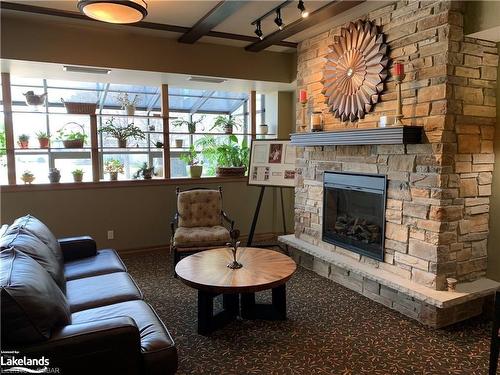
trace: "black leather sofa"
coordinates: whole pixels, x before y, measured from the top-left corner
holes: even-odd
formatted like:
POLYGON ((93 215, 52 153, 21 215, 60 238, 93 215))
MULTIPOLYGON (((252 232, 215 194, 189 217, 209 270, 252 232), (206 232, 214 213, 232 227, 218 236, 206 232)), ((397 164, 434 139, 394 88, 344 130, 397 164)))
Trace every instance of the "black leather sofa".
POLYGON ((47 227, 37 219, 29 215, 18 219, 11 225, 2 227, 0 234, 1 325, 2 350, 19 352, 16 356, 34 358, 44 356, 50 361, 49 368, 59 368, 62 374, 174 374, 177 368, 177 351, 173 340, 168 331, 151 306, 146 303, 141 292, 114 249, 97 250, 95 241, 89 237, 68 238, 57 240, 47 227))

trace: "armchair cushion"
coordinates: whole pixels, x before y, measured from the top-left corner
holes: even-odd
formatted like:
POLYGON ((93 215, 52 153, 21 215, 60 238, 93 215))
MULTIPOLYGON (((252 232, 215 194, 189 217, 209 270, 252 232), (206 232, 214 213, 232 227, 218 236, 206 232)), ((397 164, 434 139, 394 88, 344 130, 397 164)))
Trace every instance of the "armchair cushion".
POLYGON ((2 341, 12 344, 26 344, 40 341, 50 338, 53 328, 66 325, 70 322, 70 314, 69 307, 66 297, 47 272, 34 260, 22 252, 11 248, 0 252, 1 314, 1 321, 2 329, 1 333, 2 341))
POLYGON ((206 190, 200 189, 181 192, 178 195, 177 207, 179 215, 178 227, 207 227, 222 225, 222 218, 221 214, 222 208, 222 204, 221 193, 217 190, 206 190))
POLYGON ((104 249, 97 251, 97 255, 69 261, 67 261, 64 266, 64 272, 67 281, 88 277, 118 272, 126 272, 127 270, 121 259, 113 249, 104 249))
POLYGON ((44 243, 48 246, 48 247, 54 254, 59 263, 63 264, 63 256, 58 242, 56 238, 46 225, 32 215, 26 215, 15 220, 10 226, 5 234, 10 234, 18 232, 18 231, 25 234, 31 234, 37 237, 44 243))
POLYGON ((180 227, 175 231, 174 238, 174 246, 179 248, 213 246, 224 246, 230 239, 230 235, 228 229, 220 225, 208 227, 192 227, 188 228, 184 227, 180 227))

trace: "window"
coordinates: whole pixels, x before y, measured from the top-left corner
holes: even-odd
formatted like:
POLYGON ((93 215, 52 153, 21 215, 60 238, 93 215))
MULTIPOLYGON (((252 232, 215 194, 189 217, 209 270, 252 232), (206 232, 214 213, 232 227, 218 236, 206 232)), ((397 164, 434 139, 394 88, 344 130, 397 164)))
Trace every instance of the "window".
MULTIPOLYGON (((207 139, 212 139, 218 144, 237 141, 240 145, 253 139, 250 127, 249 95, 245 93, 190 89, 170 87, 168 92, 169 98, 168 121, 163 120, 161 108, 161 87, 104 83, 80 82, 18 77, 11 76, 10 81, 12 123, 6 126, 3 113, 4 103, 0 95, 2 116, 0 122, 0 185, 9 185, 8 167, 14 169, 16 178, 9 184, 25 184, 24 174, 32 174, 34 184, 49 184, 49 172, 55 168, 60 172, 60 182, 69 183, 74 181, 73 171, 83 171, 82 182, 97 182, 110 179, 113 167, 119 171, 118 180, 133 180, 142 167, 154 168, 154 179, 188 177, 188 169, 183 157, 193 147, 197 157, 204 166, 203 176, 214 176, 216 166, 203 149, 207 139), (228 136, 223 126, 213 126, 220 116, 234 120, 233 137, 228 136), (68 106, 82 107, 89 104, 94 105, 93 114, 69 114, 68 106), (12 151, 6 146, 6 134, 11 134, 14 140, 12 151), (119 139, 119 135, 125 128, 132 134, 124 141, 119 139), (134 108, 130 110, 123 105, 125 97, 134 103, 134 108), (7 155, 11 151, 14 157, 12 165, 8 165, 7 155), (168 147, 163 144, 166 139, 170 139, 168 147), (170 170, 164 171, 165 165, 170 165, 170 170), (189 125, 195 123, 195 130, 189 125)), ((265 112, 265 95, 257 95, 257 124, 263 123, 265 112)))

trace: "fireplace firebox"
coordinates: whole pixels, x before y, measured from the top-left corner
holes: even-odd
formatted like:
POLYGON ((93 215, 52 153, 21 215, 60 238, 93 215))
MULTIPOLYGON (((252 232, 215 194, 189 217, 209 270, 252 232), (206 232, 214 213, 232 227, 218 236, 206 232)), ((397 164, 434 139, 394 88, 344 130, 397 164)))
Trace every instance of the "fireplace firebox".
POLYGON ((322 240, 368 257, 382 261, 384 257, 385 219, 386 190, 387 182, 386 176, 380 175, 330 172, 324 172, 323 232, 322 240))

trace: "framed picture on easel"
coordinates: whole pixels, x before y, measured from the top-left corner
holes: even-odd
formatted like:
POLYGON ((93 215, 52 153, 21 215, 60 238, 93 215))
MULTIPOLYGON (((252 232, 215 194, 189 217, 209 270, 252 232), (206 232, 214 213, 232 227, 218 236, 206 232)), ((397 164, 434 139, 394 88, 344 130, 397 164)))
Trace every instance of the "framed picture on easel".
POLYGON ((251 150, 248 175, 248 184, 256 186, 293 187, 295 184, 295 164, 296 154, 295 147, 291 145, 289 140, 253 140, 251 146, 251 150))

